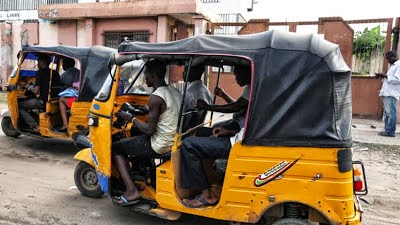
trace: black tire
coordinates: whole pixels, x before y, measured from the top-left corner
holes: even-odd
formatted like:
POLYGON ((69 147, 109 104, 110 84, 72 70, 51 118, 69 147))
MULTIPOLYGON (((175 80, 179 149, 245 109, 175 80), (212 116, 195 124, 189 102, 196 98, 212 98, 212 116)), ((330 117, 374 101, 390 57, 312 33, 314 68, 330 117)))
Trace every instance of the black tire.
POLYGON ((7 135, 5 136, 13 137, 17 137, 21 135, 21 133, 20 133, 14 128, 10 117, 3 117, 1 124, 2 131, 7 135))
POLYGON ((273 225, 310 225, 310 223, 304 220, 292 218, 284 218, 286 219, 282 219, 277 221, 272 224, 273 225))
POLYGON ((74 173, 74 180, 76 185, 78 189, 82 194, 82 195, 93 198, 97 198, 101 197, 104 193, 101 189, 100 185, 99 185, 96 172, 94 167, 87 163, 83 161, 81 161, 76 167, 74 173))

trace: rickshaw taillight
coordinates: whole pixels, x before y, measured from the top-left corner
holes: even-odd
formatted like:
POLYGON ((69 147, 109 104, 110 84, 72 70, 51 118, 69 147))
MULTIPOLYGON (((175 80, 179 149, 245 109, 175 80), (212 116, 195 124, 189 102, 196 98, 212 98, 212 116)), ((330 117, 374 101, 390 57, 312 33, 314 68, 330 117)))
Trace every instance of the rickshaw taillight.
POLYGON ((355 194, 358 195, 366 195, 367 193, 367 189, 365 173, 364 167, 362 163, 358 161, 354 162, 353 163, 353 189, 355 194))

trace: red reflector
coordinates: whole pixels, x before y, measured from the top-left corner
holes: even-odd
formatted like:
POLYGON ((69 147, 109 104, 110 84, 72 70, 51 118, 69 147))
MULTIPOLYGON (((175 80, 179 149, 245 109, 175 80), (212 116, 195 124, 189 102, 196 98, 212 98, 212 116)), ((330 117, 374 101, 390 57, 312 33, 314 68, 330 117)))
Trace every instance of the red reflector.
POLYGON ((361 181, 354 181, 353 185, 354 183, 354 190, 357 191, 362 191, 363 189, 363 182, 361 181))

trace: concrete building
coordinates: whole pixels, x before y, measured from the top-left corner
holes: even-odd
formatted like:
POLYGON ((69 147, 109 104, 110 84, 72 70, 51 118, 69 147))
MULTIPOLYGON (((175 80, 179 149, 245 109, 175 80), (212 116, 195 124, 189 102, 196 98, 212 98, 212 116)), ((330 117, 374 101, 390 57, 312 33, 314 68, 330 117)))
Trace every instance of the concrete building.
POLYGON ((7 83, 8 75, 16 62, 16 55, 23 45, 59 45, 84 46, 101 45, 116 48, 123 40, 153 42, 160 42, 178 40, 202 33, 207 33, 211 22, 221 21, 218 15, 208 8, 199 0, 130 0, 124 1, 102 0, 11 0, 0 2, 1 59, 1 84, 2 88, 7 83))

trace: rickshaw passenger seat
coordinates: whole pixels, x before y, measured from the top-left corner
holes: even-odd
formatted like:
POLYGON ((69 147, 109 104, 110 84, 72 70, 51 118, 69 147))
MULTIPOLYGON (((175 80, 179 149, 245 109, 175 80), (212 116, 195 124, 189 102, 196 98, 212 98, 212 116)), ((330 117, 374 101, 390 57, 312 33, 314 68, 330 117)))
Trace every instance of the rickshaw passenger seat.
POLYGON ((188 114, 184 117, 183 121, 182 132, 185 132, 190 129, 203 123, 207 114, 207 110, 199 110, 199 111, 188 114))

